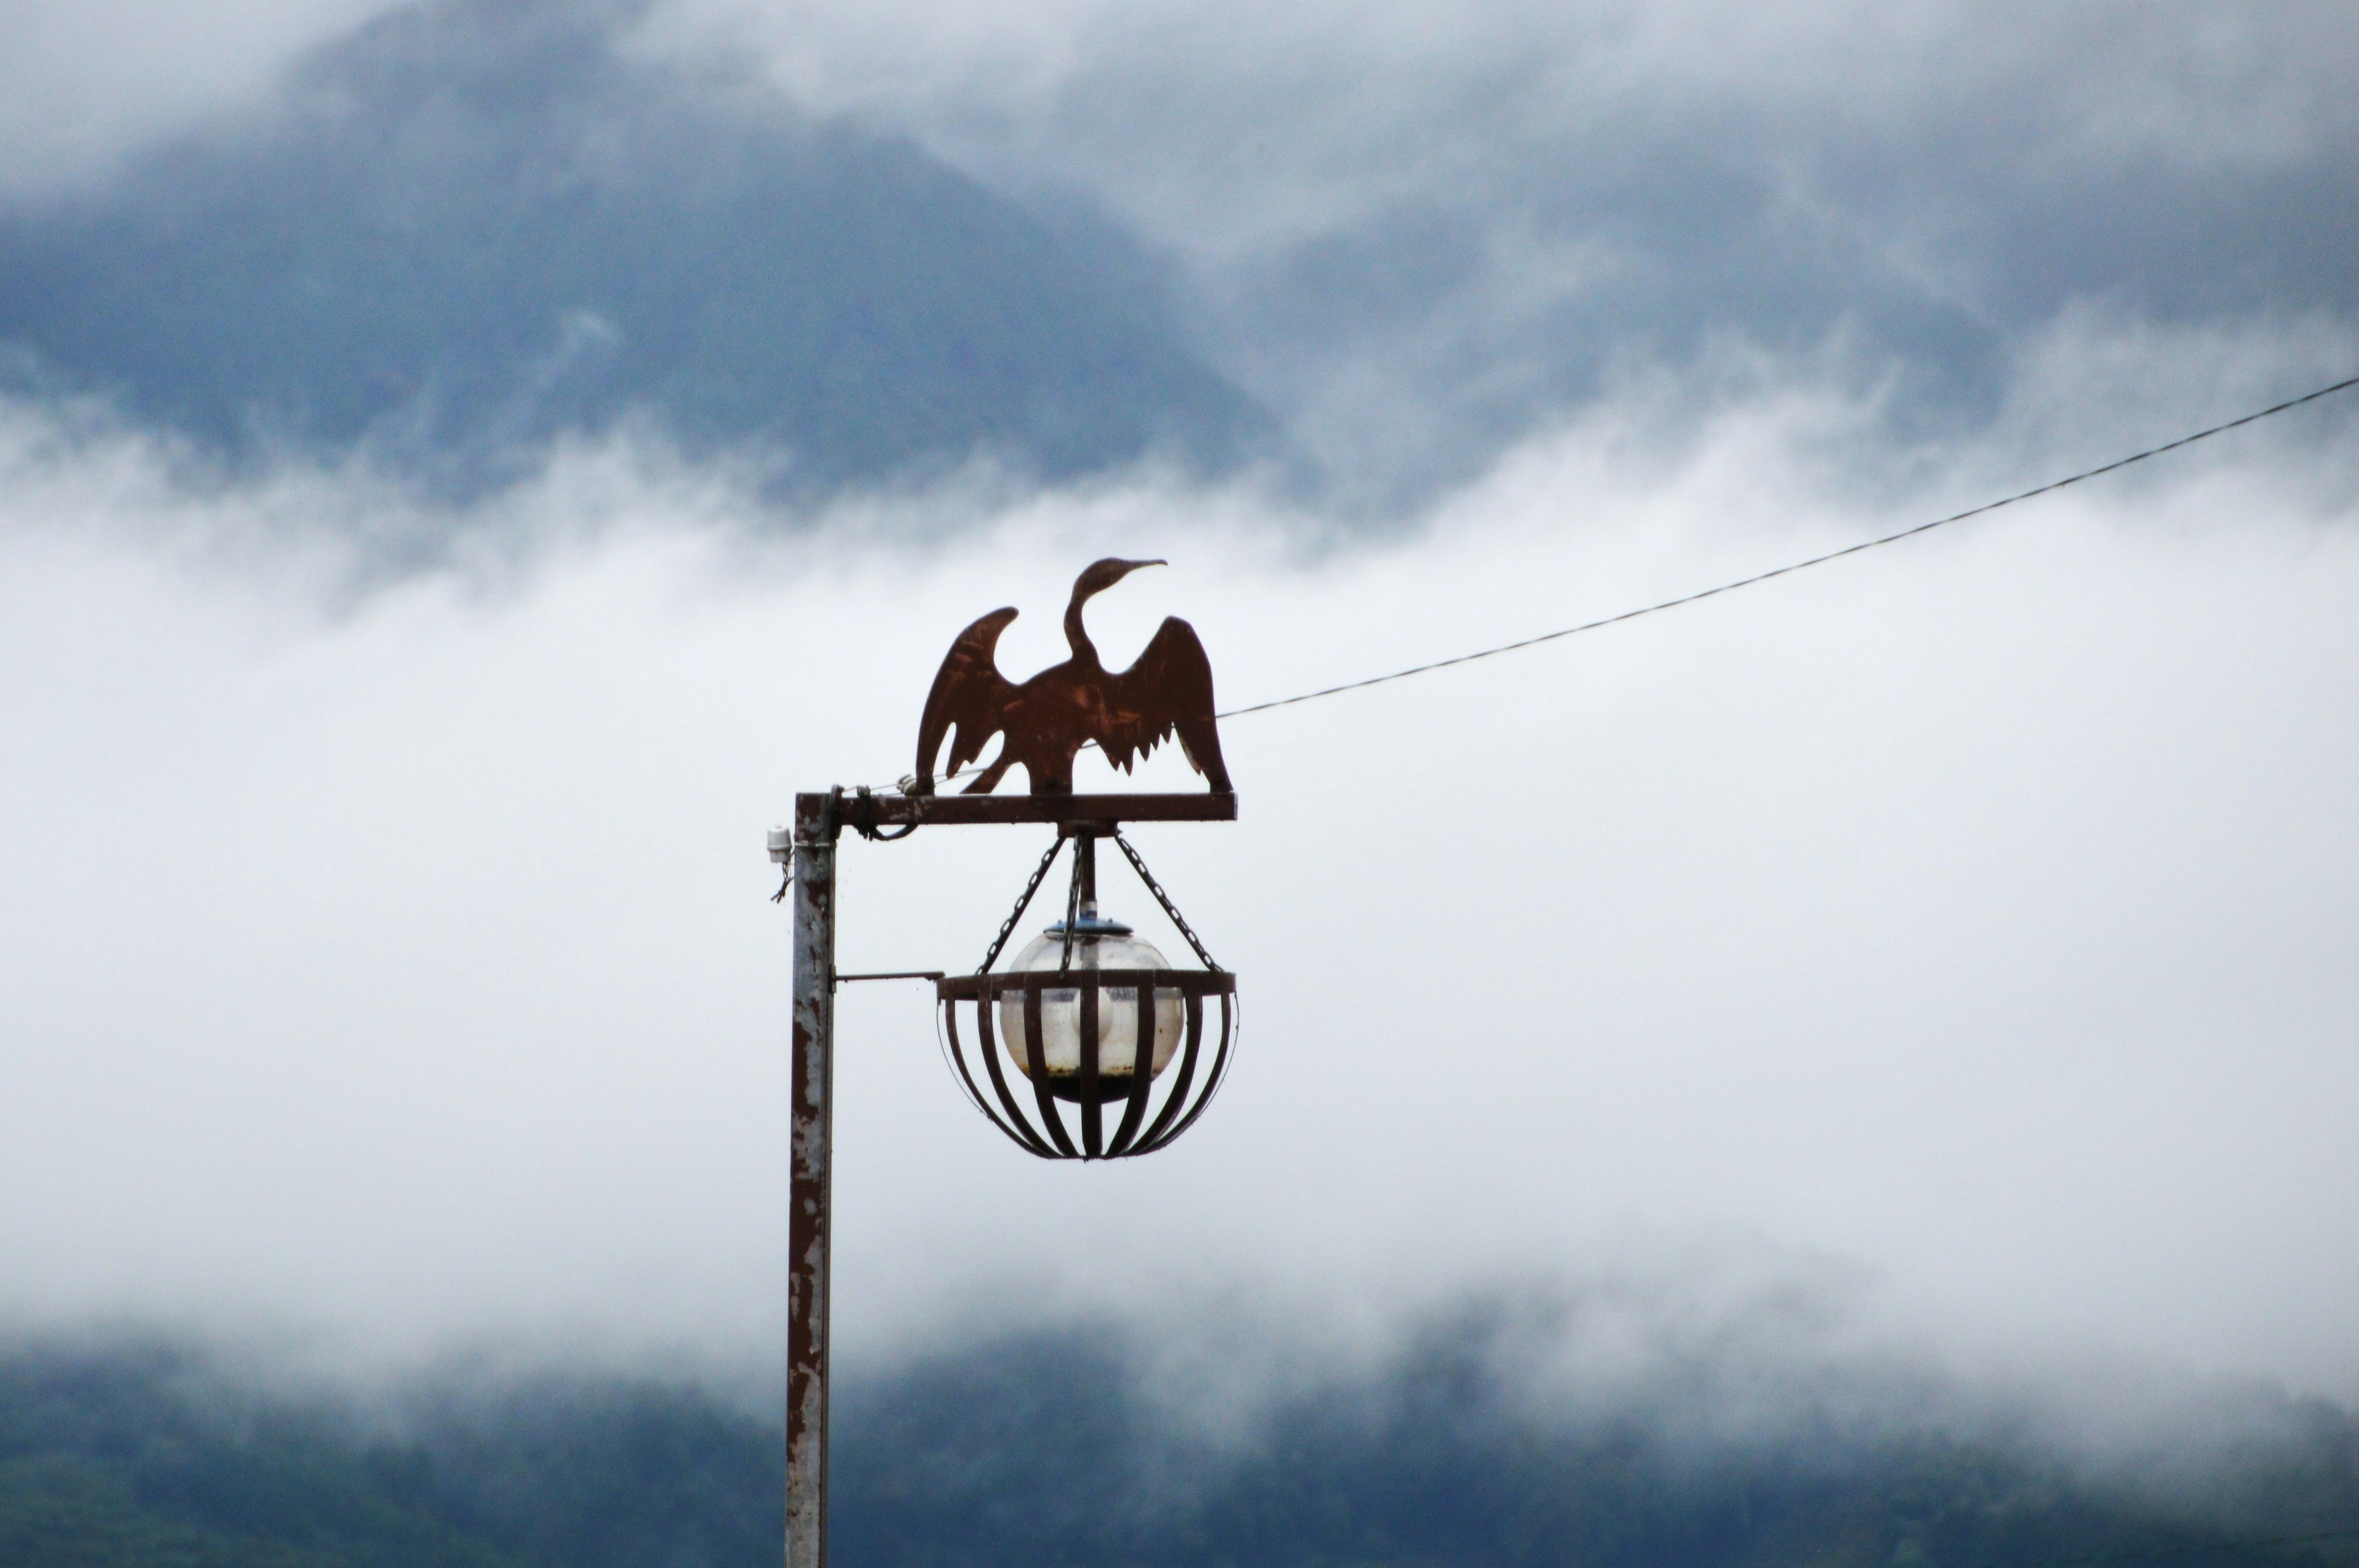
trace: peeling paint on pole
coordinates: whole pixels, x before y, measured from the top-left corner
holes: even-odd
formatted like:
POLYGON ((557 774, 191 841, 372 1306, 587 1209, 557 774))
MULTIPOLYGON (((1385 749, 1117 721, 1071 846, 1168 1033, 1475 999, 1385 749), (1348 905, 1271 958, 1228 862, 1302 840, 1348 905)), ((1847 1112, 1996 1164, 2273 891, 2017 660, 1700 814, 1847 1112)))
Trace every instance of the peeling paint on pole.
POLYGON ((825 795, 798 796, 794 849, 793 1050, 787 1425, 786 1568, 824 1568, 826 1553, 830 1239, 836 821, 835 802, 825 795))

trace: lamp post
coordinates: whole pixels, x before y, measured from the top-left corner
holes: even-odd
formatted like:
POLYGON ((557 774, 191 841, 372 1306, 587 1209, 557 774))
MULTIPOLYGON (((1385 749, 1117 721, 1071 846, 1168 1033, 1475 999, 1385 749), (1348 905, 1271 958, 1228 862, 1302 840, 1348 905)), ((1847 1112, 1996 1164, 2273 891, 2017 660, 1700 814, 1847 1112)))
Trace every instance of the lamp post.
POLYGON ((771 829, 769 854, 787 866, 793 896, 792 1046, 785 1565, 825 1568, 826 1544, 834 990, 848 979, 931 979, 961 1087, 975 1108, 1025 1151, 1045 1159, 1095 1161, 1152 1153, 1188 1130, 1218 1089, 1234 1054, 1235 976, 1219 968, 1120 830, 1125 821, 1234 821, 1237 804, 1221 752, 1210 665, 1191 626, 1169 617, 1128 670, 1107 672, 1082 624, 1085 601, 1154 561, 1096 561, 1077 578, 1062 622, 1072 657, 1017 685, 995 667, 996 640, 1017 612, 1005 608, 980 618, 959 635, 938 672, 920 721, 917 770, 898 793, 799 793, 792 829, 771 829), (872 841, 903 838, 921 826, 1053 825, 1058 834, 973 974, 841 975, 835 965, 837 851, 846 827, 872 841), (1096 908, 1096 847, 1112 838, 1204 967, 1180 970, 1096 908), (1124 770, 1163 741, 1175 740, 1211 788, 1203 794, 1073 794, 1072 763, 1085 746, 1124 770), (992 969, 1056 859, 1070 844, 1074 860, 1064 919, 1025 949, 1010 970, 992 969), (946 742, 951 774, 977 760, 995 734, 1002 747, 963 795, 936 796, 931 775, 946 742), (989 1099, 970 1067, 957 1023, 962 1002, 971 1006, 989 1099), (1026 769, 1031 795, 999 798, 989 793, 1016 762, 1026 769), (1001 1063, 996 1035, 1034 1103, 1028 1115, 1001 1063))
POLYGON ((824 1568, 828 1411, 830 1224, 832 1199, 832 1083, 835 924, 836 795, 799 795, 789 844, 793 896, 792 1022, 786 1530, 787 1568, 824 1568))
MULTIPOLYGON (((798 794, 793 828, 770 831, 772 859, 791 864, 793 936, 786 1525, 786 1568, 825 1568, 826 1543, 834 990, 846 980, 933 979, 955 1040, 958 1002, 973 1000, 983 1033, 979 1048, 1002 1113, 986 1105, 960 1051, 959 1073, 971 1099, 1009 1137, 1042 1158, 1111 1159, 1153 1152, 1187 1130, 1217 1087, 1230 1057, 1234 976, 1223 970, 1179 971, 1147 962, 1127 929, 1095 913, 1094 846, 1114 837, 1145 871, 1118 832, 1123 821, 1234 821, 1234 793, 1011 796, 798 794), (920 825, 1055 825, 1060 836, 976 974, 840 975, 835 965, 837 849, 847 826, 867 838, 898 837, 920 825), (1056 854, 1074 844, 1075 883, 1065 923, 1050 932, 1083 961, 994 973, 988 971, 1056 854), (1009 1016, 1011 1003, 1023 1029, 1005 1031, 1012 1061, 1035 1092, 1038 1128, 1025 1117, 992 1048, 990 1013, 1009 1016), (1147 1121, 1150 1087, 1176 1049, 1185 1022, 1186 1055, 1158 1114, 1147 1121), (1216 1052, 1201 1065, 1203 1001, 1216 996, 1222 1018, 1216 1052), (1110 994, 1136 1007, 1128 1032, 1115 1026, 1110 994), (1055 1108, 1060 1098, 1078 1106, 1077 1132, 1055 1108), (1121 1121, 1107 1139, 1103 1113, 1119 1100, 1121 1121)), ((1060 956, 1043 943, 1024 962, 1060 956)), ((1149 878, 1146 884, 1179 917, 1149 878)))

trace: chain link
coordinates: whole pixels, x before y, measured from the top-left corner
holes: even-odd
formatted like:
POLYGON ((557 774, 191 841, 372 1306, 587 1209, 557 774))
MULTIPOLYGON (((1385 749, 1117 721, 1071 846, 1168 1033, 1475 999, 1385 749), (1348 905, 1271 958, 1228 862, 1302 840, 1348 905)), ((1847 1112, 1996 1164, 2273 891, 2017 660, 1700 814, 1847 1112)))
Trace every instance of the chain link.
MULTIPOLYGON (((1127 838, 1118 832, 1111 835, 1143 883, 1207 969, 1218 971, 1220 967, 1127 838)), ((977 972, 987 972, 998 957, 1038 892, 1066 840, 1060 837, 1041 858, 1011 911, 995 935, 977 972)), ((1079 898, 1078 873, 1071 897, 1079 898)))
POLYGON ((1137 850, 1117 831, 1113 837, 1147 888, 1208 970, 1219 971, 1220 968, 1148 869, 1137 850))
POLYGON ((1051 845, 1032 874, 1023 892, 992 943, 976 973, 987 972, 998 957, 1037 892, 1064 842, 1060 838, 1051 845))
POLYGON ((1094 863, 1083 858, 1094 855, 1089 839, 1077 834, 1073 840, 1075 847, 1067 911, 1063 924, 1063 933, 1059 970, 1060 974, 1070 972, 1081 911, 1084 865, 1094 863))

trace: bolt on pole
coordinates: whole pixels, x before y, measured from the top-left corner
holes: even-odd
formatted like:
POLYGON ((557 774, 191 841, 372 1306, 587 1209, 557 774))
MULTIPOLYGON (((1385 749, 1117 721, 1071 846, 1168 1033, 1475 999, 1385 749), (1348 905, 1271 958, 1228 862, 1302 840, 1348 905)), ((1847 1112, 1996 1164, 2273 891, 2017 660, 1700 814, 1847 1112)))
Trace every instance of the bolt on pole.
POLYGON ((799 795, 793 836, 792 1110, 789 1245, 785 1568, 824 1568, 826 1561, 830 1250, 837 803, 829 795, 799 795))

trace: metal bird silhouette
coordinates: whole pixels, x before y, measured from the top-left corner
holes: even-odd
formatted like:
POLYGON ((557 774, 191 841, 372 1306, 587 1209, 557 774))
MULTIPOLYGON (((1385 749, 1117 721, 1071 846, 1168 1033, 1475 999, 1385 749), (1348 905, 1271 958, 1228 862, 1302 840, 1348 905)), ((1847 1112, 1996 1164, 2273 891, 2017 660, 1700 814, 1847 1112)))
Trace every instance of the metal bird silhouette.
POLYGON ((965 793, 990 793, 1015 763, 1025 766, 1033 795, 1071 794, 1073 760, 1083 745, 1094 741, 1112 763, 1128 773, 1136 761, 1175 732, 1188 760, 1217 793, 1232 789, 1218 740, 1212 674, 1202 645, 1188 622, 1168 617, 1136 661, 1123 672, 1106 672, 1082 622, 1084 602, 1137 568, 1167 563, 1108 558, 1091 564, 1076 579, 1063 622, 1071 657, 1018 685, 1006 680, 995 665, 995 643, 1018 611, 1011 606, 979 618, 958 636, 939 671, 924 708, 911 794, 932 794, 934 763, 954 726, 945 780, 979 758, 993 733, 1005 736, 999 754, 967 787, 965 793))

